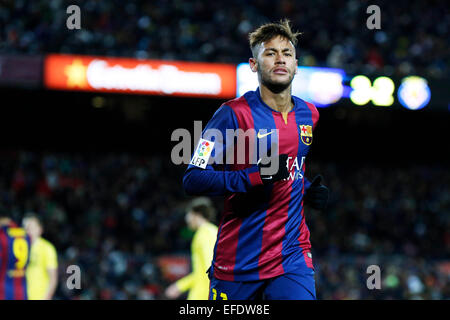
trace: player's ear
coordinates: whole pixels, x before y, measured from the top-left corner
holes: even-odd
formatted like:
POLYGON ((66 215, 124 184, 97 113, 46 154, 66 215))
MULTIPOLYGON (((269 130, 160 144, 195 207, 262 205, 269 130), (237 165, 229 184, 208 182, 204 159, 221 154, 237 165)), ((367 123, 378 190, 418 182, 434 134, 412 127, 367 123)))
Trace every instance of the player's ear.
POLYGON ((257 60, 254 58, 250 58, 249 60, 249 64, 252 71, 253 72, 257 72, 257 60))
POLYGON ((298 70, 298 59, 295 59, 296 63, 296 66, 294 74, 297 74, 298 70))

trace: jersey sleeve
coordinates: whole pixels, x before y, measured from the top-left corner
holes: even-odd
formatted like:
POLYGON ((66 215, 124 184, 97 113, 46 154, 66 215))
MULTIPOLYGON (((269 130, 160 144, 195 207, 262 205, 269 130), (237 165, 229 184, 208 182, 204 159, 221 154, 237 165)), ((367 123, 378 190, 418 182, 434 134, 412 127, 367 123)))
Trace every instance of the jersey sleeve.
POLYGON ((195 283, 201 283, 201 278, 203 274, 201 274, 201 266, 203 266, 203 256, 204 254, 203 249, 207 246, 203 239, 202 234, 199 229, 194 236, 191 245, 191 260, 192 272, 184 277, 180 279, 176 282, 178 289, 182 292, 188 291, 193 287, 195 283))
POLYGON ((305 100, 306 105, 307 105, 311 112, 311 116, 313 124, 313 131, 314 131, 317 125, 320 116, 318 111, 315 105, 309 102, 306 102, 305 100))
MULTIPOLYGON (((311 116, 313 124, 312 128, 313 132, 315 130, 319 120, 320 115, 315 105, 311 103, 305 101, 306 105, 307 105, 311 112, 311 116)), ((305 192, 310 188, 311 184, 311 183, 305 176, 304 179, 304 188, 305 192)))
POLYGON ((195 274, 193 273, 191 273, 176 281, 176 285, 180 291, 181 292, 185 292, 191 289, 195 282, 195 274))
POLYGON ((305 175, 304 178, 304 190, 306 191, 310 188, 311 182, 309 180, 305 175))
POLYGON ((48 242, 45 247, 45 259, 46 269, 56 269, 58 266, 57 253, 55 248, 52 244, 48 242))
POLYGON ((211 136, 210 138, 214 143, 213 150, 211 156, 222 160, 222 164, 218 163, 208 164, 205 169, 189 164, 183 178, 183 186, 187 194, 192 195, 207 195, 212 196, 219 195, 223 195, 229 192, 246 192, 256 185, 262 185, 262 181, 259 172, 259 167, 255 164, 245 169, 239 170, 229 170, 227 165, 223 165, 226 159, 226 150, 230 148, 233 141, 227 139, 227 129, 238 129, 236 117, 230 106, 222 105, 215 113, 207 125, 202 133, 202 138, 209 138, 209 133, 214 131, 221 134, 217 136, 211 136))

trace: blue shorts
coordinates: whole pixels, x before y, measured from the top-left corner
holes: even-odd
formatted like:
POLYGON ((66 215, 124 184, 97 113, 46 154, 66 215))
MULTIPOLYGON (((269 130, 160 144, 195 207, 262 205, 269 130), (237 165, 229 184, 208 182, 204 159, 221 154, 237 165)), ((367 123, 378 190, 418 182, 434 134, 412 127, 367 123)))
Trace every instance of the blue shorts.
POLYGON ((316 296, 314 275, 314 271, 310 269, 310 272, 286 273, 276 277, 268 279, 255 281, 226 281, 211 277, 209 293, 209 300, 315 300, 316 296))

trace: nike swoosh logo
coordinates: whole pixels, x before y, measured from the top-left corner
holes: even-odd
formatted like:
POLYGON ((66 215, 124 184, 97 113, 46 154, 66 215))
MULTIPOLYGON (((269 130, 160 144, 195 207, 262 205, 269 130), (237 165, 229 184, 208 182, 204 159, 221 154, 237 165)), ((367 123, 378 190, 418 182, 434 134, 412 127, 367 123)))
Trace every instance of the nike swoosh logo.
POLYGON ((261 177, 261 179, 269 180, 272 179, 272 176, 268 176, 270 177, 261 177))
POLYGON ((273 133, 273 131, 263 134, 262 134, 259 132, 258 131, 257 138, 260 139, 269 135, 273 133))

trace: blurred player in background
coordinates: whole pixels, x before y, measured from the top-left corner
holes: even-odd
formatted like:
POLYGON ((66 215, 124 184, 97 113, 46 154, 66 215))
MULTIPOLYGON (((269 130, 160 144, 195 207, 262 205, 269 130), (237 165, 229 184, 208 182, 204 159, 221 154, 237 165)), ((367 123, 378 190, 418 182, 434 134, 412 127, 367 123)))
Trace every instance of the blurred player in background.
POLYGON ((209 280, 206 272, 212 261, 214 245, 217 235, 217 228, 212 222, 215 216, 215 209, 210 199, 205 197, 201 197, 193 200, 190 205, 185 218, 189 228, 195 231, 192 241, 191 246, 192 273, 184 277, 171 285, 167 288, 165 293, 167 297, 174 299, 178 298, 183 292, 189 291, 187 300, 207 300, 209 291, 209 280))
POLYGON ((28 300, 27 292, 26 269, 29 261, 30 251, 30 239, 25 230, 19 227, 9 218, 7 214, 0 209, 0 300, 28 300))
POLYGON ((317 209, 324 209, 328 199, 328 189, 319 182, 323 179, 319 175, 310 182, 305 176, 305 159, 313 139, 312 134, 317 125, 319 114, 315 106, 291 94, 291 84, 297 71, 296 46, 298 33, 292 32, 289 21, 285 21, 263 25, 249 35, 250 47, 254 56, 249 59, 251 70, 258 74, 259 88, 255 91, 249 91, 241 97, 224 103, 215 113, 203 132, 202 138, 209 128, 221 133, 223 141, 200 140, 199 147, 214 142, 213 150, 215 158, 226 153, 234 143, 228 136, 227 129, 231 129, 235 132, 253 132, 246 143, 244 164, 228 163, 224 165, 215 163, 203 167, 194 158, 199 152, 195 153, 183 179, 184 188, 188 194, 225 195, 225 203, 214 251, 214 259, 210 270, 211 284, 210 299, 250 300, 263 298, 272 300, 288 299, 303 300, 316 298, 314 274, 309 231, 305 221, 304 200, 317 209), (250 144, 265 138, 270 147, 274 141, 279 151, 273 150, 270 158, 250 144), (251 163, 252 152, 259 152, 256 159, 270 159, 251 163), (265 168, 271 166, 278 170, 270 175, 265 168))
POLYGON ((52 299, 56 289, 58 280, 58 275, 57 266, 58 268, 57 253, 55 247, 47 240, 41 237, 43 230, 42 222, 36 214, 30 213, 23 218, 23 227, 25 228, 31 239, 31 248, 30 261, 26 271, 27 284, 28 288, 28 296, 29 300, 50 300, 52 299))

